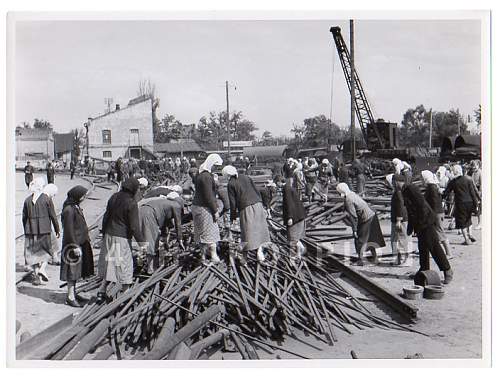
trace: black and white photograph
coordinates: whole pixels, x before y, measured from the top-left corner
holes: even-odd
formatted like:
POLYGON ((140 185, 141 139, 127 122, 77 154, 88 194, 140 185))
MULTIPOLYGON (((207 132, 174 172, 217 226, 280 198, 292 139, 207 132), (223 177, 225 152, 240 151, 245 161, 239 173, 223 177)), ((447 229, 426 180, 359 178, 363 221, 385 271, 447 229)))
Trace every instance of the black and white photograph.
POLYGON ((298 12, 96 13, 92 14, 10 12, 7 17, 7 265, 7 329, 9 367, 95 366, 104 364, 165 367, 200 364, 234 367, 263 364, 274 367, 306 361, 355 366, 366 360, 383 360, 388 367, 450 366, 457 361, 483 368, 491 363, 491 192, 490 11, 353 12, 298 12))

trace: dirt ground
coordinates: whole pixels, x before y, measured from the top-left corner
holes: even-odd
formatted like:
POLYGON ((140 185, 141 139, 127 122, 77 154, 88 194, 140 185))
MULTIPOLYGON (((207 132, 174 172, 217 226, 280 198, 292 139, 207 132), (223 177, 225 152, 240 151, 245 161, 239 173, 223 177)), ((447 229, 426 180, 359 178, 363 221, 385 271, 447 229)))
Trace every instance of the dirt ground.
MULTIPOLYGON (((481 312, 482 252, 480 231, 475 231, 477 241, 474 245, 466 246, 461 245, 462 237, 454 230, 447 232, 452 247, 453 257, 450 262, 454 271, 454 281, 445 287, 445 297, 441 300, 427 300, 409 301, 418 308, 418 322, 409 326, 416 330, 427 333, 427 336, 398 330, 367 329, 361 330, 352 327, 353 335, 339 330, 335 331, 339 341, 330 346, 298 331, 295 338, 287 338, 282 346, 311 358, 327 358, 346 359, 351 358, 350 352, 355 351, 359 358, 386 358, 401 359, 418 353, 424 358, 480 358, 482 349, 481 337, 482 333, 481 312)), ((42 286, 33 286, 29 283, 23 282, 17 285, 16 304, 16 315, 22 326, 19 334, 26 331, 35 334, 69 314, 78 310, 64 305, 65 290, 59 287, 59 267, 49 265, 48 270, 50 281, 42 286)), ((414 254, 403 267, 390 266, 388 259, 381 259, 378 265, 368 264, 362 267, 353 266, 395 294, 402 294, 402 287, 412 285, 412 275, 418 268, 418 257, 414 254)), ((97 188, 91 196, 96 200, 86 200, 82 205, 88 224, 92 224, 104 209, 106 201, 113 191, 97 188)), ((76 184, 89 185, 85 181, 78 179, 70 181, 68 176, 56 175, 56 182, 60 191, 55 200, 56 210, 61 207, 68 189, 76 184)), ((16 189, 16 234, 22 233, 19 215, 24 198, 29 194, 24 186, 22 174, 18 174, 16 189)), ((365 305, 377 315, 403 323, 402 319, 380 303, 367 301, 365 305)), ((16 241, 16 281, 23 275, 23 240, 16 241)), ((362 296, 375 300, 343 277, 340 277, 344 286, 351 291, 353 296, 362 296)), ((280 351, 269 352, 258 350, 260 357, 264 359, 287 358, 292 356, 280 351)), ((210 359, 240 359, 239 354, 219 351, 211 355, 210 359)), ((390 233, 388 220, 382 220, 383 233, 390 233)), ((335 250, 344 248, 344 244, 334 244, 335 250)), ((413 249, 417 250, 415 237, 413 238, 413 249)), ((383 253, 390 253, 388 245, 383 253)))

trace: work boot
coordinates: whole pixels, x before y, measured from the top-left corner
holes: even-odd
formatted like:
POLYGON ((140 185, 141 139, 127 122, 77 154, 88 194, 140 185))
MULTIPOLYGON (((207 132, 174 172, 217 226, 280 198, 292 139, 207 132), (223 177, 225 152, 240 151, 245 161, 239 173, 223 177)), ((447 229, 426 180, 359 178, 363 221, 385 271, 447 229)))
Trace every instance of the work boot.
POLYGON ((445 271, 444 272, 444 284, 449 284, 453 279, 453 271, 451 268, 445 271))
POLYGON ((217 264, 220 263, 220 259, 218 255, 217 254, 216 247, 215 245, 210 247, 210 253, 211 261, 213 264, 217 264))

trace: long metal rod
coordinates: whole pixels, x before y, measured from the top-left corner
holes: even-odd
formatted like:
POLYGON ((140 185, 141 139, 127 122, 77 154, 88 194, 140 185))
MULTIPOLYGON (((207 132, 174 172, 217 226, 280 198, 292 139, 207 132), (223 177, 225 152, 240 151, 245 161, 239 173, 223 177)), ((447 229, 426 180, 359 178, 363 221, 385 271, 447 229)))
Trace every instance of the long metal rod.
POLYGON ((349 20, 350 28, 350 87, 351 108, 350 119, 351 130, 352 146, 352 160, 356 159, 356 150, 355 127, 355 109, 356 105, 355 100, 355 81, 354 74, 355 76, 354 65, 354 20, 349 20))
MULTIPOLYGON (((209 320, 209 322, 222 328, 238 334, 243 336, 251 340, 268 346, 282 351, 301 358, 306 359, 310 359, 305 356, 300 354, 286 349, 282 347, 270 344, 267 342, 263 341, 239 331, 233 329, 227 326, 217 322, 209 320)), ((167 301, 175 305, 179 308, 197 317, 198 315, 182 306, 174 302, 169 299, 159 295, 154 294, 159 298, 167 301)))

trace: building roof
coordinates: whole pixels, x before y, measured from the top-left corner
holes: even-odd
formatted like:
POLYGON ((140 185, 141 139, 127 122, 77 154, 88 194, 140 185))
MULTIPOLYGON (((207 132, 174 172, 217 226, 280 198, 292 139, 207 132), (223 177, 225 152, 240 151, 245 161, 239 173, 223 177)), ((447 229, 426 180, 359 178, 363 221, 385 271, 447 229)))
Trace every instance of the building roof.
POLYGON ((50 129, 42 128, 44 129, 38 128, 16 128, 16 140, 33 141, 44 141, 50 138, 54 130, 50 129))
POLYGON ((243 155, 247 157, 254 157, 260 158, 264 157, 273 158, 279 158, 285 156, 285 153, 288 148, 288 145, 280 145, 278 146, 265 146, 245 147, 243 150, 243 155))
POLYGON ((193 140, 185 142, 179 143, 154 143, 154 153, 167 153, 178 154, 182 152, 201 152, 204 150, 193 140))
POLYGON ((55 153, 61 153, 70 152, 73 150, 74 146, 74 134, 75 133, 72 132, 68 133, 62 133, 58 134, 58 133, 54 134, 54 143, 55 153))

